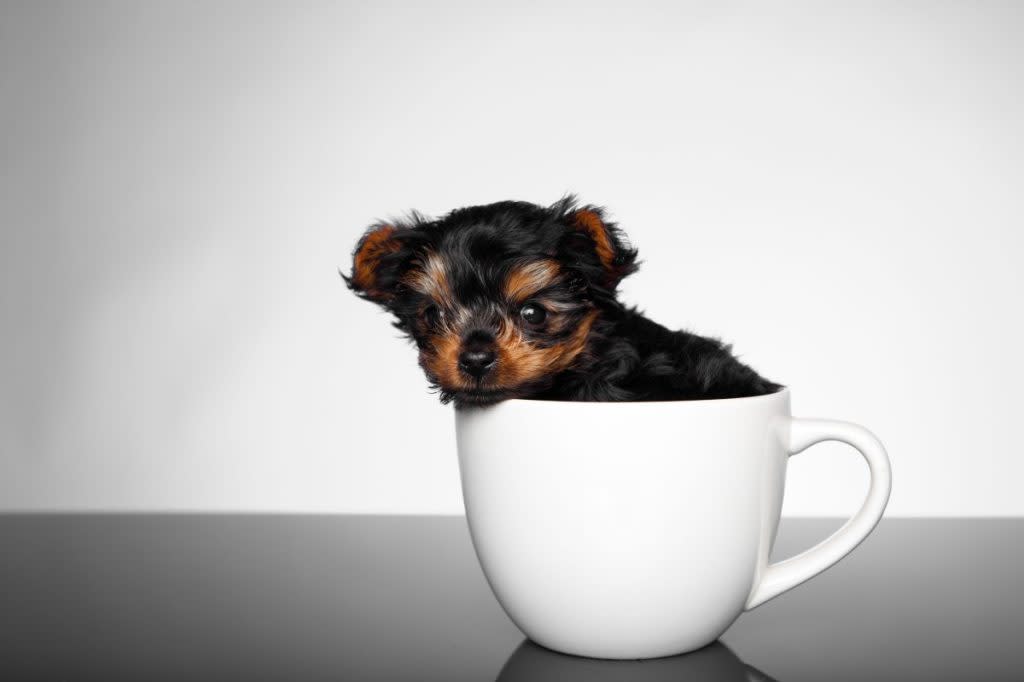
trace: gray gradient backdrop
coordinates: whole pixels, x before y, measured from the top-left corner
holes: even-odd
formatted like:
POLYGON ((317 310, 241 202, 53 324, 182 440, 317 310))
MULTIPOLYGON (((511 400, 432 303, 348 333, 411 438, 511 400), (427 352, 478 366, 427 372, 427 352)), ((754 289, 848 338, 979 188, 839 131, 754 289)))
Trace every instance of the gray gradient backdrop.
MULTIPOLYGON (((1019 420, 1024 370, 1021 308, 1024 5, 1013 3, 677 3, 613 3, 5 3, 0 6, 0 320, 0 508, 458 512, 461 508, 450 411, 427 394, 413 355, 377 310, 346 293, 336 275, 362 229, 375 219, 415 208, 434 214, 459 205, 512 198, 551 202, 568 190, 609 206, 647 262, 624 294, 664 324, 728 338, 749 363, 793 388, 796 414, 842 418, 867 424, 888 444, 894 463, 893 515, 1024 514, 1019 420)), ((846 514, 859 503, 868 477, 857 457, 840 446, 821 446, 793 460, 785 512, 794 515, 846 514)))

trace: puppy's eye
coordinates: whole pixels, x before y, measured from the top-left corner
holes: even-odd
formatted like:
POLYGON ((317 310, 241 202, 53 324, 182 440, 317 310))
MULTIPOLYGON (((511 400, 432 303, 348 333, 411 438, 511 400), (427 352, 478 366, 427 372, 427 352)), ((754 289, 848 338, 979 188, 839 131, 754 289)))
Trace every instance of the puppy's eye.
POLYGON ((529 303, 520 308, 520 315, 527 324, 535 326, 542 324, 545 320, 547 316, 547 311, 542 307, 533 303, 529 303))
POLYGON ((430 305, 423 310, 422 315, 426 324, 432 327, 438 326, 444 319, 444 312, 435 305, 430 305))

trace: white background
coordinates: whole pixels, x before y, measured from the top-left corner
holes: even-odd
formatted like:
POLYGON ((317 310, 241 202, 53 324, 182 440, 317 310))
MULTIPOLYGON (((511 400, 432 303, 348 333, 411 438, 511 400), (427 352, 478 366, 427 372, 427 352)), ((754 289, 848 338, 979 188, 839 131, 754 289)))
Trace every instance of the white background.
MULTIPOLYGON (((1021 413, 1024 331, 1021 308, 1024 10, 1013 3, 665 3, 364 4, 86 3, 4 6, 0 29, 0 225, 0 314, 0 509, 182 509, 458 513, 461 507, 450 410, 428 393, 411 348, 397 338, 384 314, 344 290, 336 271, 368 223, 415 207, 433 215, 457 206, 513 198, 549 203, 568 191, 607 206, 641 251, 644 267, 624 285, 624 296, 666 325, 724 337, 757 370, 793 388, 795 414, 856 420, 874 430, 889 448, 894 468, 893 515, 1014 515, 1024 513, 1021 413)), ((791 515, 845 514, 857 506, 867 481, 864 465, 848 448, 825 445, 793 459, 785 509, 791 515)))

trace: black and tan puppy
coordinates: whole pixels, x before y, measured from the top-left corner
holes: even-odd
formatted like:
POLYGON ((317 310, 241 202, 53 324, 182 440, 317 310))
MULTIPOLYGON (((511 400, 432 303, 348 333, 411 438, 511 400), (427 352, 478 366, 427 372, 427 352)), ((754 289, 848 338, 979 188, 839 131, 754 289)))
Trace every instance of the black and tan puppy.
POLYGON ((352 290, 395 314, 397 327, 416 343, 422 368, 443 402, 454 401, 457 407, 492 403, 512 397, 582 401, 638 401, 728 398, 766 394, 781 388, 734 358, 729 347, 713 339, 664 328, 616 300, 616 288, 621 279, 636 270, 636 252, 598 206, 578 206, 570 196, 549 207, 510 201, 455 210, 440 219, 430 220, 414 213, 408 220, 372 225, 356 246, 351 274, 343 277, 352 290))

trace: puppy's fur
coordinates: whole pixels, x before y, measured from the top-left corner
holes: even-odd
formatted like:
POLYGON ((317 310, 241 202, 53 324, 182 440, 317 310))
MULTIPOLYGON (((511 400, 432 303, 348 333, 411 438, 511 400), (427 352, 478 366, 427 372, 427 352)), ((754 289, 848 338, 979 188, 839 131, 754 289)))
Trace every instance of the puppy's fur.
POLYGON ((352 291, 394 313, 396 327, 412 339, 419 349, 419 363, 443 402, 454 401, 456 406, 490 404, 510 397, 586 401, 639 401, 729 398, 771 393, 781 388, 737 360, 721 342, 682 331, 670 331, 617 300, 616 289, 621 279, 637 270, 637 253, 599 206, 579 206, 571 196, 548 207, 512 201, 458 209, 435 221, 414 213, 409 219, 372 225, 356 246, 351 274, 342 276, 352 291))

